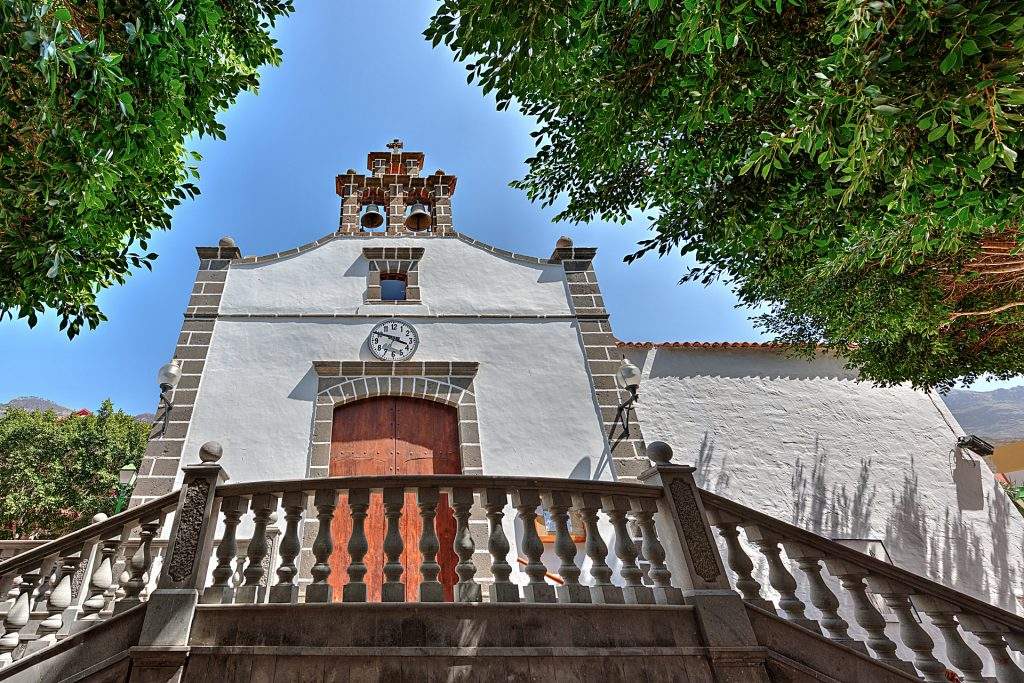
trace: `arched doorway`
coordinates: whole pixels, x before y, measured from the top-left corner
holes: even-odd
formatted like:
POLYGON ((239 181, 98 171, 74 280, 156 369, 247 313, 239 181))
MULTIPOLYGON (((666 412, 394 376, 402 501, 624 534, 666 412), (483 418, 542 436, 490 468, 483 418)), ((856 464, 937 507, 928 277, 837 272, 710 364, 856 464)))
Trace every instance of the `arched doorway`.
MULTIPOLYGON (((334 411, 329 476, 417 474, 460 474, 458 419, 456 408, 424 399, 384 396, 339 406, 334 411)), ((365 578, 368 601, 380 601, 384 566, 383 540, 386 528, 381 494, 376 493, 371 496, 365 527, 369 548, 364 560, 368 570, 365 578)), ((422 527, 415 493, 406 493, 400 527, 404 544, 402 560, 407 602, 418 600, 421 556, 418 548, 422 527)), ((347 570, 350 560, 347 549, 351 528, 351 519, 346 496, 342 495, 331 527, 334 550, 332 554, 330 580, 335 595, 340 597, 343 585, 348 582, 347 570)), ((446 496, 442 496, 437 508, 436 529, 441 544, 437 559, 442 569, 438 579, 442 583, 446 600, 452 600, 457 558, 453 549, 455 523, 446 496)))

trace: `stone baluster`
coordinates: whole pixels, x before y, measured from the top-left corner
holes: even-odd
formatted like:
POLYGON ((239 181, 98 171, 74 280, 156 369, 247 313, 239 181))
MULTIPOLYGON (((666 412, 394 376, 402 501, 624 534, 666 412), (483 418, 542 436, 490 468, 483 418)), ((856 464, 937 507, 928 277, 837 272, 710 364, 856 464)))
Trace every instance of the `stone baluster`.
POLYGON ((881 576, 871 575, 865 578, 871 592, 882 597, 887 607, 891 609, 898 619, 900 639, 905 647, 914 652, 914 666, 925 681, 942 683, 948 680, 945 675, 946 667, 933 655, 934 641, 921 625, 911 602, 912 591, 905 585, 881 576))
POLYGON ((788 557, 796 563, 803 573, 807 580, 812 605, 819 610, 822 616, 817 622, 831 640, 867 654, 867 650, 864 644, 850 637, 848 630, 849 624, 838 612, 840 602, 826 582, 821 574, 822 568, 820 563, 824 554, 814 548, 797 542, 783 541, 783 546, 788 557))
POLYGON ((1015 652, 1019 653, 1024 652, 1024 632, 1013 630, 1000 624, 995 624, 986 619, 971 615, 965 614, 958 617, 962 626, 976 635, 981 643, 992 653, 998 681, 1008 680, 1016 683, 1023 680, 1017 671, 1021 670, 1011 656, 1004 651, 1006 647, 1015 652), (998 641, 991 637, 990 633, 998 634, 998 641), (989 640, 990 644, 985 643, 989 640))
POLYGON ((482 493, 482 501, 489 524, 488 549, 492 559, 490 570, 495 580, 490 587, 489 598, 490 602, 519 602, 518 587, 509 580, 512 568, 507 559, 511 547, 503 527, 504 509, 507 503, 507 492, 500 488, 487 488, 482 493))
POLYGON ((237 528, 243 515, 248 507, 247 499, 237 496, 232 496, 222 499, 220 508, 224 518, 224 529, 222 538, 216 549, 217 566, 212 570, 213 584, 204 590, 201 601, 205 604, 231 604, 234 600, 236 587, 231 583, 235 572, 232 565, 238 551, 237 540, 237 528))
POLYGON ((20 575, 14 572, 0 576, 0 615, 6 614, 17 599, 20 592, 18 589, 21 581, 20 575))
POLYGON ((516 489, 513 493, 513 505, 518 511, 518 517, 522 525, 523 537, 521 550, 528 560, 524 570, 530 580, 523 590, 525 601, 532 603, 555 603, 556 599, 554 588, 545 582, 546 568, 541 559, 544 549, 536 528, 537 507, 541 503, 537 490, 527 489, 516 489))
POLYGON ((626 585, 623 588, 624 601, 628 604, 654 604, 653 590, 642 583, 642 572, 637 564, 637 550, 636 545, 629 532, 626 514, 631 508, 628 496, 614 495, 602 498, 604 509, 609 518, 615 533, 615 551, 621 565, 620 573, 626 585))
POLYGON ((897 646, 885 633, 886 621, 870 600, 864 580, 868 576, 868 572, 854 564, 843 560, 834 560, 825 558, 825 564, 830 574, 838 579, 843 589, 848 592, 854 606, 854 618, 857 623, 868 635, 866 644, 878 660, 909 673, 914 673, 912 665, 898 658, 895 654, 897 646))
POLYGON ((30 616, 30 620, 45 619, 48 614, 47 605, 49 594, 56 580, 55 574, 59 571, 58 555, 52 555, 44 558, 40 568, 40 581, 33 598, 30 616))
POLYGON ((594 585, 590 586, 592 602, 600 604, 624 604, 623 590, 611 583, 612 570, 606 563, 608 548, 601 535, 597 514, 601 507, 601 497, 597 494, 585 493, 573 495, 574 507, 579 510, 583 519, 586 532, 586 553, 591 561, 590 573, 594 581, 594 585))
POLYGON ((20 635, 22 630, 29 622, 32 594, 40 578, 40 574, 22 574, 19 589, 19 594, 11 608, 6 615, 3 623, 4 633, 0 638, 0 669, 12 663, 14 653, 21 641, 20 635))
POLYGON ((243 574, 245 578, 243 585, 237 589, 235 599, 238 604, 258 603, 263 602, 265 591, 261 583, 265 573, 264 559, 268 551, 267 534, 267 527, 278 506, 278 497, 273 494, 260 494, 253 496, 250 507, 253 513, 254 525, 252 536, 247 547, 247 562, 243 574))
POLYGON ((277 570, 278 583, 271 588, 269 594, 269 603, 297 603, 299 588, 294 579, 298 572, 295 561, 301 549, 301 543, 299 537, 299 528, 304 510, 308 502, 308 495, 305 491, 286 493, 283 498, 282 505, 285 511, 285 529, 278 547, 281 560, 280 566, 277 570))
POLYGON ((555 552, 561 561, 558 571, 564 582, 562 585, 556 586, 555 590, 559 603, 591 603, 589 588, 580 584, 579 579, 581 572, 575 561, 577 553, 576 545, 571 536, 568 511, 573 502, 570 493, 560 491, 544 492, 541 497, 544 505, 548 508, 555 526, 555 552))
MULTIPOLYGON (((964 680, 970 683, 982 683, 986 679, 982 676, 983 662, 965 641, 958 628, 958 618, 960 611, 956 606, 937 598, 924 595, 915 595, 914 599, 917 606, 927 614, 936 628, 942 633, 946 648, 946 655, 950 663, 962 672, 964 680)), ((1000 683, 1004 681, 1003 677, 999 679, 1000 683)))
POLYGON ((95 624, 102 620, 109 603, 113 596, 108 594, 114 582, 113 567, 114 557, 120 544, 119 538, 115 537, 102 540, 90 580, 90 585, 87 599, 82 604, 83 617, 73 625, 73 631, 77 632, 95 624))
POLYGON ((58 564, 57 576, 47 600, 47 610, 48 616, 38 625, 36 633, 37 639, 32 643, 28 652, 34 652, 56 644, 58 632, 64 624, 65 612, 70 607, 72 600, 72 579, 81 560, 80 550, 73 553, 63 556, 58 564))
POLYGON ((443 587, 438 578, 440 571, 440 566, 437 561, 437 554, 440 549, 440 544, 435 527, 436 511, 440 495, 438 489, 433 487, 420 487, 417 492, 417 499, 422 525, 422 531, 418 546, 422 559, 420 567, 421 580, 419 588, 419 602, 443 602, 444 598, 443 587))
POLYGON ((367 588, 364 578, 367 572, 367 567, 364 561, 365 556, 368 550, 368 540, 365 533, 365 522, 370 500, 370 489, 353 489, 348 491, 348 504, 351 512, 352 522, 352 528, 347 547, 350 558, 350 563, 348 569, 348 582, 343 588, 342 601, 347 602, 367 602, 367 588))
POLYGON ((146 586, 146 577, 152 562, 152 542, 160 527, 161 520, 157 518, 146 521, 141 524, 138 547, 127 563, 128 579, 124 586, 125 594, 124 598, 115 603, 114 614, 116 615, 142 603, 141 593, 146 586))
POLYGON ((332 601, 332 590, 328 580, 331 570, 329 563, 329 558, 333 551, 333 543, 331 533, 331 527, 334 513, 338 499, 338 491, 331 489, 319 489, 314 495, 314 505, 317 510, 318 527, 312 550, 315 562, 311 569, 312 582, 306 589, 306 603, 328 603, 332 601))
POLYGON ((657 511, 657 501, 647 498, 640 498, 631 501, 634 516, 640 528, 642 535, 642 547, 643 553, 650 565, 648 574, 654 584, 653 592, 656 604, 683 604, 683 597, 681 589, 671 586, 671 572, 666 565, 666 551, 658 536, 654 520, 654 515, 657 511))
POLYGON ((796 596, 797 582, 781 557, 780 537, 757 524, 749 523, 743 525, 747 537, 759 550, 766 559, 768 566, 768 578, 770 586, 780 594, 779 607, 783 612, 786 619, 817 633, 821 632, 819 625, 805 616, 805 603, 796 596))
POLYGON ((482 598, 481 586, 474 579, 476 571, 476 567, 473 561, 475 546, 469 527, 469 521, 474 500, 474 491, 470 488, 453 488, 451 504, 456 522, 456 530, 453 544, 454 550, 459 559, 456 569, 459 580, 455 587, 455 602, 480 602, 482 598))
POLYGON ((714 509, 707 509, 709 522, 716 527, 726 546, 726 564, 735 576, 735 586, 741 594, 744 601, 773 614, 777 613, 775 606, 771 601, 764 598, 761 593, 761 585, 753 576, 754 565, 739 539, 739 526, 742 520, 726 512, 714 509))
POLYGON ((1007 644, 1004 638, 1003 631, 998 627, 980 626, 977 631, 971 627, 966 626, 967 618, 966 615, 960 617, 961 624, 978 638, 981 645, 985 647, 991 655, 996 674, 996 680, 1000 683, 1024 683, 1024 673, 1013 660, 1007 651, 1007 644))
POLYGON ((405 585, 401 580, 403 569, 401 562, 401 556, 404 549, 404 543, 401 535, 400 520, 405 496, 403 488, 392 487, 383 489, 384 514, 386 521, 386 531, 383 543, 383 548, 386 559, 383 569, 384 581, 382 585, 381 598, 382 602, 405 602, 405 585))

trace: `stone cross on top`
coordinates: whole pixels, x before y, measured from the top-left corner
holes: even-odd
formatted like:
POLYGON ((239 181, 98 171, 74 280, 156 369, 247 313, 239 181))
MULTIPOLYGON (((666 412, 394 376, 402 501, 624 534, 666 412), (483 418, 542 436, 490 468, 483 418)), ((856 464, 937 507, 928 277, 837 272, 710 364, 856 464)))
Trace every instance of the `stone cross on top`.
POLYGON ((368 231, 360 226, 359 215, 365 205, 382 205, 386 207, 387 220, 382 230, 389 234, 405 234, 404 217, 411 204, 425 205, 431 214, 430 228, 414 231, 418 234, 449 234, 452 230, 450 199, 455 189, 456 177, 439 170, 425 177, 421 176, 424 166, 425 156, 423 152, 406 151, 402 140, 396 138, 385 145, 387 151, 370 152, 367 157, 368 175, 359 174, 354 168, 336 177, 336 192, 342 199, 339 234, 358 234, 368 231))

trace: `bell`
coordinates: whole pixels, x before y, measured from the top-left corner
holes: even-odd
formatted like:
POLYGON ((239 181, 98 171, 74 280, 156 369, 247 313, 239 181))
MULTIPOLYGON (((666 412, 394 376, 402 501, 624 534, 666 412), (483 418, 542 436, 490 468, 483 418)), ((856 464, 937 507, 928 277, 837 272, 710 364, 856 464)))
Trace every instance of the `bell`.
POLYGON ((367 204, 360 218, 360 225, 362 229, 370 230, 378 228, 384 224, 384 215, 379 205, 375 204, 367 204))
POLYGON ((424 230, 430 227, 431 223, 431 217, 427 206, 423 204, 417 203, 411 205, 409 213, 405 220, 405 227, 411 230, 417 231, 424 230))

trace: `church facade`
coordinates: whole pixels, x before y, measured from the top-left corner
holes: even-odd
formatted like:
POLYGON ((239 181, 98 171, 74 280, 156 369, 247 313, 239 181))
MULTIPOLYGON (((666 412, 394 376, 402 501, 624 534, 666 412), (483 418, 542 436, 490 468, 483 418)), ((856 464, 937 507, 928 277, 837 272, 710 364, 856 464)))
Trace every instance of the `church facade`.
MULTIPOLYGON (((406 151, 398 141, 368 156, 367 173, 350 170, 335 179, 341 206, 338 230, 309 244, 266 256, 244 256, 232 239, 198 250, 200 266, 174 355, 182 370, 167 428, 149 444, 134 494, 137 505, 180 487, 181 465, 208 440, 223 444, 223 465, 235 482, 341 476, 432 473, 632 481, 649 466, 644 440, 671 443, 677 462, 694 464, 699 486, 1012 611, 1020 611, 1024 525, 984 464, 954 447, 962 432, 939 398, 903 387, 874 389, 830 357, 797 361, 776 345, 622 342, 615 339, 593 264, 595 250, 560 239, 549 256, 529 256, 502 251, 454 230, 452 207, 457 178, 442 171, 426 173, 423 153, 406 151), (626 359, 640 371, 638 402, 623 410, 632 395, 616 378, 626 359)), ((308 537, 302 560, 309 566, 308 537)))

